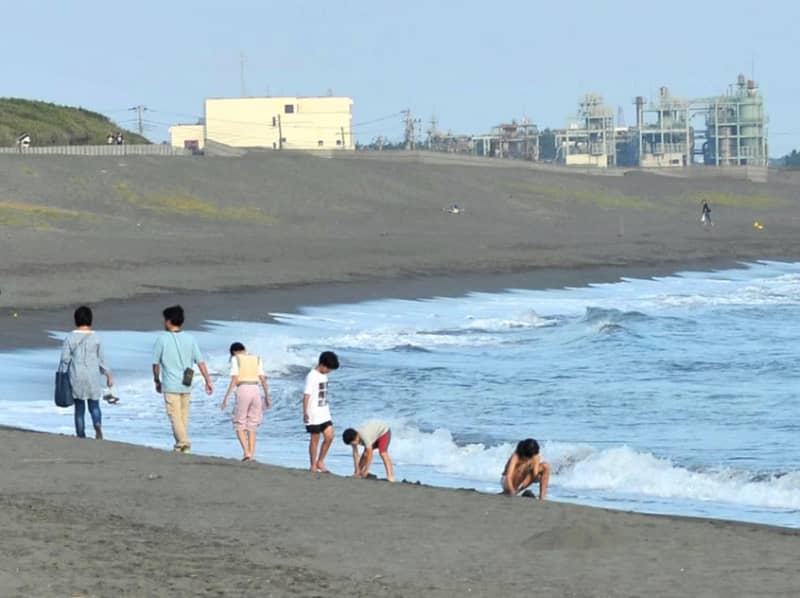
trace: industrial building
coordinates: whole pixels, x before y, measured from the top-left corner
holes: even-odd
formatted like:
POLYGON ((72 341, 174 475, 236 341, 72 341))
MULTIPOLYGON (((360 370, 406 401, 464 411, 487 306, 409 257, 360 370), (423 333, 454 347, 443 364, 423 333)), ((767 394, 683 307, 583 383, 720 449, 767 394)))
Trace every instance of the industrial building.
POLYGON ((743 75, 739 75, 736 85, 725 95, 707 100, 705 141, 702 148, 702 152, 705 164, 720 166, 733 165, 750 165, 765 166, 768 160, 767 125, 762 97, 755 81, 746 79, 743 75))
POLYGON ((765 167, 768 162, 767 122, 763 98, 756 82, 740 75, 724 95, 702 98, 685 99, 672 95, 667 87, 661 87, 656 98, 648 100, 641 96, 635 97, 636 123, 626 128, 614 117, 615 108, 607 104, 599 93, 588 93, 580 100, 577 114, 569 120, 566 128, 541 131, 527 120, 513 121, 493 127, 489 134, 469 136, 448 134, 431 136, 427 147, 434 151, 469 153, 477 156, 535 161, 552 161, 569 166, 580 166, 593 168, 626 167, 651 168, 680 168, 699 164, 713 166, 750 166, 765 167))
POLYGON ((613 108, 604 104, 602 95, 591 93, 585 95, 580 104, 577 116, 569 123, 567 128, 556 132, 557 159, 567 165, 590 166, 604 168, 616 165, 616 144, 614 112, 613 108))
POLYGON ((285 150, 353 150, 355 146, 352 129, 352 112, 353 100, 348 97, 325 96, 321 97, 267 97, 209 98, 205 100, 203 125, 177 125, 170 128, 172 146, 200 149, 211 143, 238 148, 251 148, 285 150))
POLYGON ((667 87, 660 87, 658 101, 645 104, 644 98, 640 96, 635 99, 636 113, 636 124, 634 132, 635 152, 627 152, 638 156, 635 165, 644 168, 686 166, 692 162, 694 140, 689 113, 689 101, 671 96, 667 87))
POLYGON ((520 122, 513 120, 509 123, 502 123, 494 127, 488 135, 473 136, 473 151, 475 155, 482 156, 539 161, 539 132, 537 126, 525 119, 520 122))

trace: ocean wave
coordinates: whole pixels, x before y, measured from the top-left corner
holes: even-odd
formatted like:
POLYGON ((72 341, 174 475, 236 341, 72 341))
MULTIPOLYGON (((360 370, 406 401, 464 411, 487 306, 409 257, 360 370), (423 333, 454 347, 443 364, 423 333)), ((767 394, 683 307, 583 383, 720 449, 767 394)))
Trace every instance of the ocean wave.
POLYGON ((691 468, 674 464, 671 460, 640 452, 624 446, 595 452, 567 467, 559 468, 558 483, 573 489, 621 492, 661 498, 719 502, 755 507, 796 510, 800 508, 800 471, 767 473, 729 468, 696 467, 691 468))
POLYGON ((560 325, 560 319, 556 317, 547 317, 539 315, 536 311, 530 310, 516 317, 510 318, 478 318, 474 316, 467 316, 468 323, 463 328, 477 332, 490 332, 531 328, 546 328, 560 325))
POLYGON ((493 345, 497 342, 495 337, 487 334, 476 334, 468 335, 405 329, 378 329, 338 336, 331 336, 325 339, 323 344, 344 349, 390 351, 404 350, 408 353, 408 348, 413 347, 415 352, 429 352, 433 349, 437 348, 493 345))
MULTIPOLYGON (((800 471, 774 472, 760 472, 728 468, 692 467, 677 465, 670 460, 624 446, 599 450, 591 445, 544 441, 542 445, 542 455, 551 465, 553 473, 552 483, 565 489, 617 493, 640 496, 643 501, 650 498, 679 499, 702 502, 709 501, 752 507, 793 510, 800 509, 800 471)), ((393 429, 392 452, 398 463, 431 467, 441 473, 458 476, 477 482, 498 482, 507 459, 514 449, 514 442, 490 446, 482 443, 458 444, 448 430, 438 429, 430 433, 401 425, 393 429)))
POLYGON ((611 308, 587 307, 582 321, 590 326, 597 334, 604 335, 612 335, 620 333, 628 333, 633 334, 631 330, 633 324, 641 323, 653 318, 639 311, 627 311, 611 308))

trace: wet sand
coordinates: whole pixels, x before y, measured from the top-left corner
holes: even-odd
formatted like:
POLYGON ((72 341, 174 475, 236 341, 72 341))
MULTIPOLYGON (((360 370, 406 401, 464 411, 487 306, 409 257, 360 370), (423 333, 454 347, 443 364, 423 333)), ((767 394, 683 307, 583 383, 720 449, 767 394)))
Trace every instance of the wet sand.
POLYGON ((542 596, 795 596, 800 590, 800 531, 698 519, 631 514, 586 507, 411 485, 352 479, 221 459, 182 455, 122 444, 3 429, 0 433, 0 552, 0 596, 503 596, 520 594, 542 596))

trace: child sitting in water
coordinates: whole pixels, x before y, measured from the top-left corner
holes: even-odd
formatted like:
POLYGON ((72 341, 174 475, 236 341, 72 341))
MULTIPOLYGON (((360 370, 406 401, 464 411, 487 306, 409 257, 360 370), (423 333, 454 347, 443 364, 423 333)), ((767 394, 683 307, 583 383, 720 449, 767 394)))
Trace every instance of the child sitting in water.
POLYGON ((505 495, 512 496, 519 494, 535 482, 539 482, 539 500, 545 500, 550 476, 550 465, 546 462, 541 461, 539 444, 535 439, 529 438, 519 442, 515 450, 507 462, 501 480, 501 486, 505 495))

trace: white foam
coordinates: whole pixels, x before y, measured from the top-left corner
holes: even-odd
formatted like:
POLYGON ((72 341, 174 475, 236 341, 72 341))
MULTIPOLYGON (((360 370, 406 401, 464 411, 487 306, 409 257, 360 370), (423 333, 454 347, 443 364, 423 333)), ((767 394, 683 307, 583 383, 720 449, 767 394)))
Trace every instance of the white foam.
POLYGON ((660 498, 675 498, 726 503, 756 507, 784 509, 800 509, 800 472, 796 471, 779 476, 771 475, 759 476, 754 472, 738 471, 727 468, 716 470, 694 471, 648 453, 637 452, 628 447, 619 447, 595 452, 571 465, 561 467, 558 476, 558 483, 568 488, 588 490, 607 490, 660 498))
MULTIPOLYGON (((800 470, 780 475, 760 475, 755 472, 737 471, 727 468, 714 471, 693 471, 647 452, 639 452, 624 446, 600 450, 586 444, 542 442, 542 456, 553 468, 552 485, 566 489, 614 492, 646 498, 679 499, 733 504, 741 506, 793 510, 800 509, 800 470)), ((477 482, 497 482, 507 460, 515 448, 513 442, 488 447, 481 443, 461 445, 455 443, 449 430, 439 429, 429 433, 401 425, 394 426, 391 452, 401 464, 432 467, 437 472, 461 477, 477 482)))

